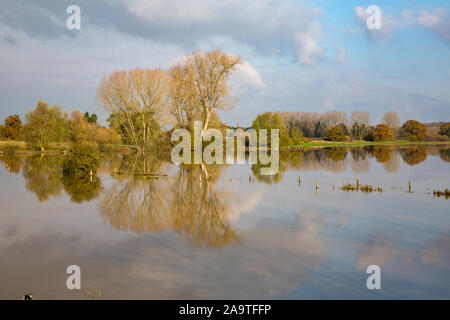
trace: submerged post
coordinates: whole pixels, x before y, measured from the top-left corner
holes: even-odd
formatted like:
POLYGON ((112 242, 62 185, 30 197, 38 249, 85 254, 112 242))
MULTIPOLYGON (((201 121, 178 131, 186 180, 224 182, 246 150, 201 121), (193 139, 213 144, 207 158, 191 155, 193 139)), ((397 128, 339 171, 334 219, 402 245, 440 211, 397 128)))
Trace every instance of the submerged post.
POLYGON ((301 176, 299 176, 298 183, 300 187, 301 185, 301 176))
POLYGON ((410 194, 412 191, 411 188, 412 190, 412 185, 410 180, 409 182, 409 190, 410 194))
POLYGON ((358 177, 357 182, 357 189, 359 190, 360 185, 360 181, 358 177))

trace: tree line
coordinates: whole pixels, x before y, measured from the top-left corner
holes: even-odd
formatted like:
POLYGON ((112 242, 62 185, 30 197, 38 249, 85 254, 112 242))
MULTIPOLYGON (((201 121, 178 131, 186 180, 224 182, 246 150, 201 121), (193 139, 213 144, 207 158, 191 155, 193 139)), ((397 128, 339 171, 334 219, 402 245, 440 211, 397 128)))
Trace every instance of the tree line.
MULTIPOLYGON (((381 123, 374 126, 370 125, 370 114, 367 112, 353 111, 349 120, 346 113, 341 111, 330 111, 323 113, 298 111, 298 112, 275 111, 258 114, 251 126, 256 129, 260 128, 265 129, 278 129, 280 133, 280 145, 297 145, 312 139, 322 139, 330 141, 343 141, 360 140, 380 142, 401 139, 411 141, 424 141, 429 137, 427 127, 423 124, 414 120, 408 120, 400 126, 400 119, 397 112, 391 111, 385 113, 381 119, 381 123)), ((450 122, 441 124, 439 134, 443 140, 450 138, 450 122)), ((432 139, 436 139, 435 135, 432 139)))

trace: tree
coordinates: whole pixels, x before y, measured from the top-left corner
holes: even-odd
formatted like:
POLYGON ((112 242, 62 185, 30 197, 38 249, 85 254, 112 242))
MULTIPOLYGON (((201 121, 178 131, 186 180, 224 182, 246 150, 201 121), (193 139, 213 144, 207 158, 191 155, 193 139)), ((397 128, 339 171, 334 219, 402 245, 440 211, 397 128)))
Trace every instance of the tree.
POLYGON ((327 128, 324 123, 320 120, 316 123, 316 125, 314 131, 314 137, 320 138, 325 136, 325 135, 327 128))
POLYGON ((346 123, 347 121, 347 115, 345 112, 332 110, 334 111, 328 111, 324 114, 321 116, 321 120, 325 125, 325 127, 329 128, 337 125, 341 123, 346 123))
POLYGON ((361 125, 367 126, 370 125, 370 116, 368 112, 365 112, 353 111, 351 117, 351 122, 352 126, 356 124, 361 125))
POLYGON ((129 136, 133 145, 137 147, 138 151, 145 153, 148 148, 158 138, 159 128, 163 127, 168 123, 169 117, 168 107, 169 97, 169 77, 166 73, 159 69, 140 69, 139 68, 129 71, 118 71, 104 78, 100 85, 97 93, 100 105, 104 109, 112 114, 117 122, 129 136), (155 121, 158 125, 156 128, 155 121))
POLYGON ((60 106, 49 107, 47 103, 40 100, 34 110, 33 110, 26 115, 26 123, 24 127, 24 140, 31 148, 39 150, 43 153, 49 147, 52 142, 60 142, 64 136, 64 117, 60 106))
POLYGON ((184 61, 181 64, 180 68, 188 68, 186 80, 187 91, 193 89, 195 94, 194 98, 201 110, 202 130, 201 136, 203 136, 208 127, 209 122, 212 114, 215 110, 224 110, 234 105, 229 98, 231 89, 228 80, 231 74, 241 62, 240 56, 224 54, 221 50, 215 50, 205 53, 198 51, 186 56, 184 61))
POLYGON ((372 134, 374 142, 375 141, 389 141, 394 139, 394 137, 391 131, 390 127, 385 124, 378 124, 374 130, 372 134))
POLYGON ((352 127, 351 132, 352 136, 355 138, 360 139, 364 139, 364 137, 366 137, 369 131, 369 130, 366 124, 362 123, 355 122, 352 127))
POLYGON ((388 125, 387 126, 391 129, 395 129, 399 127, 400 125, 400 119, 397 112, 391 111, 389 111, 384 114, 382 118, 382 124, 388 125))
POLYGON ((450 122, 445 122, 447 123, 442 124, 440 128, 439 134, 445 136, 450 137, 450 122))
POLYGON ((4 121, 4 125, 0 126, 0 135, 3 139, 10 140, 20 140, 22 136, 22 123, 20 117, 17 115, 9 115, 4 121))
POLYGON ((260 114, 256 117, 252 124, 252 128, 255 129, 259 138, 259 129, 267 129, 267 144, 270 145, 271 141, 271 129, 278 129, 279 131, 280 145, 290 145, 290 139, 287 133, 287 129, 282 120, 279 114, 270 112, 265 112, 267 113, 260 114))
POLYGON ((337 125, 338 126, 333 126, 333 127, 327 130, 326 129, 325 136, 326 140, 333 141, 345 141, 346 137, 344 132, 341 126, 337 125))
POLYGON ((197 88, 195 84, 193 70, 188 63, 179 63, 171 69, 169 73, 171 78, 170 89, 170 110, 175 122, 174 126, 178 128, 183 128, 192 131, 194 121, 202 121, 202 109, 198 99, 197 88))
POLYGON ((93 124, 97 123, 97 119, 98 119, 97 115, 94 113, 93 112, 90 116, 89 112, 85 112, 84 117, 84 118, 88 123, 92 123, 93 124))
POLYGON ((343 130, 345 136, 348 136, 349 134, 347 126, 343 123, 339 123, 338 126, 341 127, 342 131, 343 130))
POLYGON ((424 141, 426 137, 426 135, 427 129, 425 125, 417 121, 413 120, 409 120, 403 124, 401 128, 401 135, 408 140, 413 141, 424 141))

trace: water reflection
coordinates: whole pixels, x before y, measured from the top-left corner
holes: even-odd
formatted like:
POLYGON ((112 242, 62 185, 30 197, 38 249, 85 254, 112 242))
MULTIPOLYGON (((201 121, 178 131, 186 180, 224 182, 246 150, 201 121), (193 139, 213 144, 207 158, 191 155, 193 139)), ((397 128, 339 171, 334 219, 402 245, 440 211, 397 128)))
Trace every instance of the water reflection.
POLYGON ((64 174, 62 170, 63 156, 21 156, 0 155, 0 162, 12 173, 9 177, 2 169, 2 188, 11 186, 9 192, 0 193, 0 256, 8 257, 0 266, 2 281, 0 297, 17 298, 31 288, 39 298, 85 298, 85 292, 73 293, 65 289, 65 267, 76 262, 89 274, 89 285, 102 291, 102 298, 173 298, 177 299, 196 298, 374 298, 373 292, 365 290, 366 265, 377 264, 384 270, 383 290, 379 295, 384 298, 448 298, 450 294, 447 278, 450 266, 448 201, 432 197, 432 183, 444 189, 449 180, 448 162, 450 147, 409 147, 333 148, 280 153, 280 172, 275 176, 257 176, 259 163, 251 166, 173 166, 167 158, 152 156, 121 155, 105 160, 94 174, 64 174), (391 186, 400 181, 413 181, 414 194, 389 188, 382 194, 371 194, 335 192, 331 185, 348 177, 391 186), (308 182, 320 178, 321 191, 317 197, 308 182), (296 187, 298 174, 306 181, 302 188, 296 187), (258 181, 248 180, 248 174, 254 175, 258 181), (425 157, 426 161, 416 166, 417 160, 425 157), (36 199, 47 204, 36 206, 36 199))
POLYGON ((105 222, 119 230, 129 230, 139 233, 173 231, 185 238, 188 242, 197 247, 209 246, 216 248, 220 248, 229 244, 239 242, 240 238, 230 224, 228 215, 230 211, 229 205, 234 196, 230 190, 218 189, 214 186, 220 177, 223 166, 203 166, 197 165, 180 167, 177 172, 169 177, 162 173, 167 164, 155 157, 147 156, 143 160, 132 155, 124 157, 120 166, 121 170, 111 188, 105 191, 105 195, 99 205, 99 209, 105 222))
POLYGON ((25 179, 26 189, 36 195, 40 203, 47 201, 51 197, 58 197, 62 195, 63 184, 61 180, 62 176, 62 167, 63 157, 58 155, 34 155, 26 158, 23 168, 23 176, 25 179))
POLYGON ((4 166, 8 174, 13 173, 18 174, 16 173, 20 173, 20 169, 22 165, 23 161, 23 157, 13 154, 0 154, 0 161, 4 166))
POLYGON ((404 161, 405 162, 411 166, 416 165, 420 163, 425 161, 427 157, 427 153, 426 148, 425 146, 412 146, 414 147, 400 149, 400 153, 404 161))

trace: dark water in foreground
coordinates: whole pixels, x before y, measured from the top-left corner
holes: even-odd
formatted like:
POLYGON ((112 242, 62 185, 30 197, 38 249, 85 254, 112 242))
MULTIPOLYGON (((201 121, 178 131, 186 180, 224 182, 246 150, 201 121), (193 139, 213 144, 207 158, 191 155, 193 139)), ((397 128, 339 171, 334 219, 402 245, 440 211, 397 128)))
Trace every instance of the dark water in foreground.
POLYGON ((32 292, 37 299, 84 299, 101 292, 101 298, 147 299, 246 298, 290 299, 339 298, 450 298, 450 199, 433 196, 433 190, 444 190, 450 187, 450 147, 421 146, 404 148, 338 148, 285 154, 281 156, 280 173, 272 177, 258 177, 259 167, 249 165, 207 166, 210 181, 198 180, 202 170, 198 167, 180 168, 156 159, 147 159, 145 165, 131 156, 108 158, 93 178, 74 179, 62 176, 60 156, 22 158, 1 155, 0 184, 0 299, 19 299, 25 292, 32 292), (66 267, 73 264, 80 266, 82 274, 82 290, 66 290, 66 267), (366 286, 366 267, 373 264, 381 266, 381 290, 368 290, 366 286), (383 193, 344 192, 339 187, 348 182, 355 184, 357 178, 363 183, 383 188, 383 193), (145 167, 151 172, 168 174, 158 178, 132 175, 145 167), (412 193, 408 192, 408 181, 412 181, 412 193), (249 184, 249 175, 255 176, 255 182, 249 184), (315 188, 316 179, 319 183, 318 195, 315 188))

